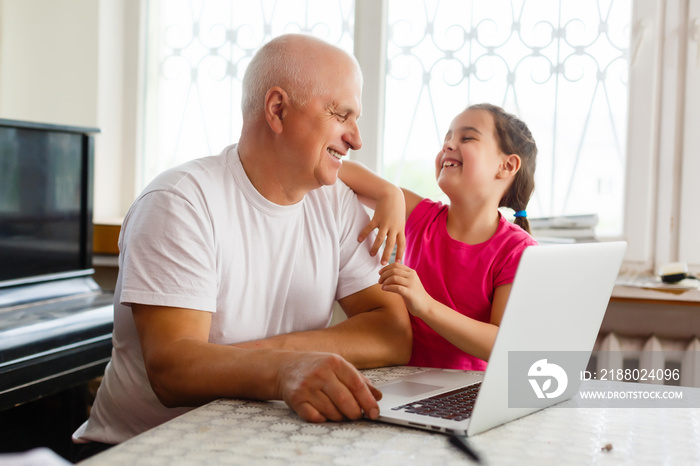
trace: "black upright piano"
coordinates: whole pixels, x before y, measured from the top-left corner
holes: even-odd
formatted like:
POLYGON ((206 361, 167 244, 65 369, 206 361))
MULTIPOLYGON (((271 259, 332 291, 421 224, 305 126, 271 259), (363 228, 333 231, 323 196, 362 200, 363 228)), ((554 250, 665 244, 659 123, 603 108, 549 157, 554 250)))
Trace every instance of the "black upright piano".
MULTIPOLYGON (((93 172, 94 137, 98 129, 26 122, 0 119, 0 414, 21 406, 80 385, 103 374, 110 357, 113 322, 112 293, 101 290, 93 278, 92 256, 93 172)), ((7 434, 13 426, 2 425, 3 434, 7 434)))

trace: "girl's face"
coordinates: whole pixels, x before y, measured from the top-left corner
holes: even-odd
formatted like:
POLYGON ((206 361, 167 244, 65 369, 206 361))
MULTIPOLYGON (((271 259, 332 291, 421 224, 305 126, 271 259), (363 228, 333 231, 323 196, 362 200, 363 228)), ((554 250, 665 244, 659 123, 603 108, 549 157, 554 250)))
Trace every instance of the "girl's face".
POLYGON ((436 158, 436 175, 438 184, 443 192, 453 201, 453 196, 463 196, 473 201, 485 200, 490 197, 501 195, 495 185, 498 173, 505 156, 500 149, 496 136, 493 118, 490 113, 484 110, 466 110, 454 118, 444 140, 443 146, 436 158))

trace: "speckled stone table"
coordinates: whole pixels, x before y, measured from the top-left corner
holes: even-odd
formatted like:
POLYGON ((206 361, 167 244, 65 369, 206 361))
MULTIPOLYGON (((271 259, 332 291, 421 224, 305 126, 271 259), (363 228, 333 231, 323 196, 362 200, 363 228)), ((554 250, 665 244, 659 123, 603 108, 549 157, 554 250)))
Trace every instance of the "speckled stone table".
MULTIPOLYGON (((313 465, 447 465, 468 464, 470 459, 452 446, 445 435, 369 421, 311 424, 302 420, 282 402, 261 402, 221 399, 200 407, 81 463, 85 465, 281 465, 290 464, 313 465)), ((574 398, 558 406, 534 413, 471 438, 470 443, 486 464, 495 465, 609 465, 681 465, 700 464, 700 388, 684 388, 682 408, 586 408, 580 399, 574 398)), ((376 384, 420 369, 408 367, 392 367, 363 372, 376 384)), ((606 382, 591 381, 583 384, 598 388, 606 382)), ((604 387, 611 388, 631 385, 608 383, 604 387)))

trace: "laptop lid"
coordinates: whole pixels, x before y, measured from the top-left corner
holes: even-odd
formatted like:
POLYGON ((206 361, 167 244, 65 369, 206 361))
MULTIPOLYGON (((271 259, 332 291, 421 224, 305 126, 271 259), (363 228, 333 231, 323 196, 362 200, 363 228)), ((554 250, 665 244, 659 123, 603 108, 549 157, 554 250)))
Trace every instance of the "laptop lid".
MULTIPOLYGON (((379 385, 385 396, 379 403, 381 413, 379 420, 431 430, 473 435, 568 399, 578 391, 579 380, 571 378, 566 393, 556 397, 546 397, 535 407, 509 407, 509 352, 582 352, 589 355, 593 347, 627 247, 625 242, 597 242, 589 243, 546 245, 527 248, 522 255, 494 347, 485 373, 469 371, 431 370, 379 385), (452 421, 391 409, 412 401, 446 392, 483 379, 470 420, 452 421)), ((580 358, 578 370, 584 370, 589 357, 580 358)))

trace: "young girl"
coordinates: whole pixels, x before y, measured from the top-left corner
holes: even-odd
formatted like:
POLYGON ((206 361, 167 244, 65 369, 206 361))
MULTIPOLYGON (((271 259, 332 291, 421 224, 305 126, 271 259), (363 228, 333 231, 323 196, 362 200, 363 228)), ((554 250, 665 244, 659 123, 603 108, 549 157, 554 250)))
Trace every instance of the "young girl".
POLYGON ((414 342, 410 365, 478 370, 484 370, 493 346, 522 252, 528 246, 537 244, 530 235, 525 209, 534 188, 534 176, 537 147, 525 123, 498 107, 488 104, 472 105, 454 118, 435 161, 437 182, 450 201, 449 206, 423 198, 407 189, 400 190, 362 166, 352 162, 345 162, 339 173, 340 178, 367 201, 376 201, 374 217, 358 240, 363 240, 367 233, 378 226, 379 235, 371 250, 374 255, 386 236, 388 242, 381 262, 387 265, 393 244, 397 243, 397 260, 381 269, 379 281, 383 289, 402 296, 411 315, 414 342), (511 224, 497 209, 502 206, 515 210, 515 224, 511 224), (406 255, 402 265, 404 242, 401 230, 403 220, 405 224, 406 255), (401 207, 405 204, 405 217, 401 207))

